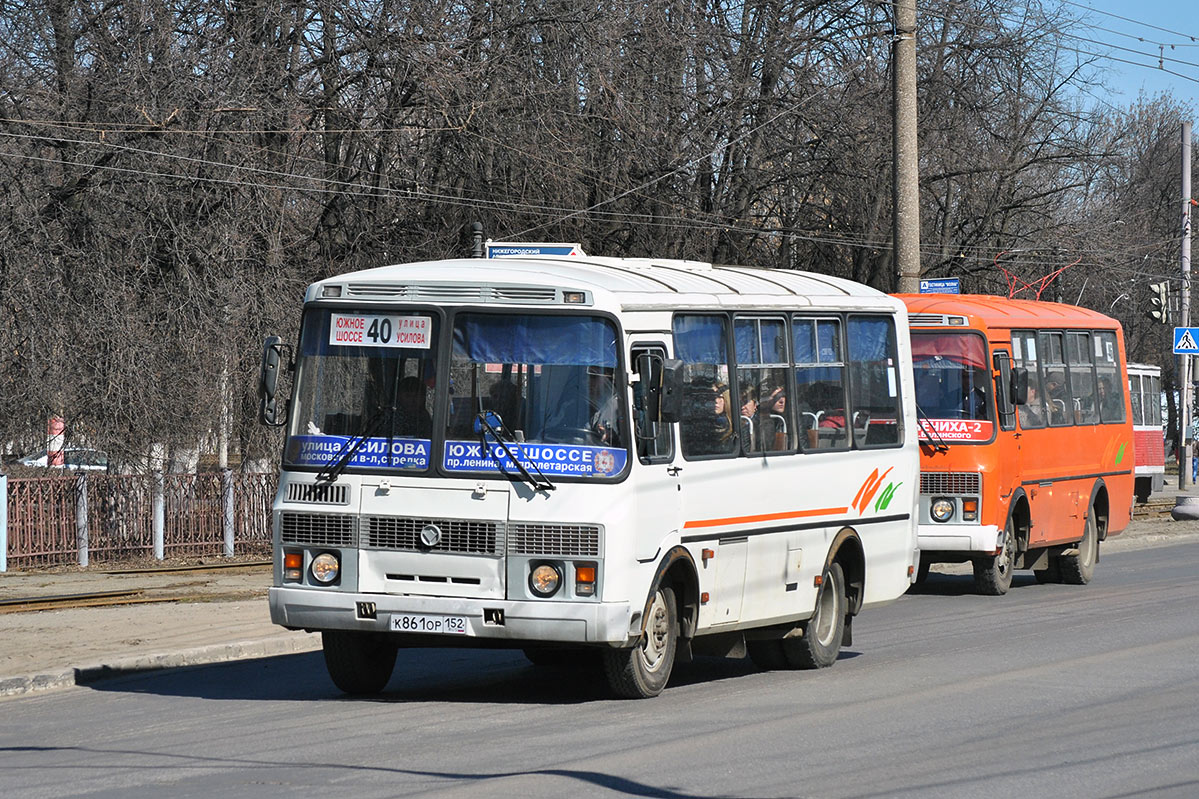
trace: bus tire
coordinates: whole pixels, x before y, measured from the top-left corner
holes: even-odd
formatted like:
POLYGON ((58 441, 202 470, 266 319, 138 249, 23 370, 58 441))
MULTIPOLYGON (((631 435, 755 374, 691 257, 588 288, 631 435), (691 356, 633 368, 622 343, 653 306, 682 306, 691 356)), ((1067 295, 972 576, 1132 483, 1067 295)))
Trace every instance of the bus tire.
POLYGON ((843 638, 848 605, 846 594, 844 573, 839 563, 832 563, 825 570, 820 590, 817 596, 815 613, 805 624, 802 636, 782 639, 782 648, 789 667, 799 669, 813 669, 831 666, 837 660, 843 638))
POLYGON ((975 586, 980 594, 992 596, 1005 595, 1011 586, 1016 557, 1016 544, 1013 520, 1009 517, 1005 527, 1004 546, 996 556, 986 556, 973 559, 973 569, 975 586))
POLYGON ((1083 538, 1078 544, 1078 554, 1068 555, 1063 555, 1058 558, 1062 582, 1074 585, 1084 585, 1090 582, 1093 576, 1098 553, 1098 532, 1093 505, 1088 512, 1083 538))
POLYGON ((603 664, 608 683, 613 693, 620 698, 640 699, 656 696, 665 688, 671 673, 677 648, 679 625, 676 599, 672 587, 659 585, 651 601, 643 635, 637 645, 629 649, 607 650, 603 651, 603 664))
POLYGON ((326 630, 321 632, 323 653, 328 672, 335 685, 346 694, 357 695, 377 694, 386 686, 393 672, 397 654, 398 645, 379 635, 370 633, 336 630, 326 630))

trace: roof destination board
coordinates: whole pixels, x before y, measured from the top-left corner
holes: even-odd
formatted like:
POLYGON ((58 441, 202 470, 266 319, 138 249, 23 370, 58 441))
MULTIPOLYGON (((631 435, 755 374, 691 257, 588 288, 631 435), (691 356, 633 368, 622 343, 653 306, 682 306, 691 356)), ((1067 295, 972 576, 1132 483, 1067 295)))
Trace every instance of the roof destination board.
POLYGON ((485 258, 515 257, 537 255, 562 256, 584 256, 585 254, 579 243, 527 242, 504 242, 486 241, 485 258))

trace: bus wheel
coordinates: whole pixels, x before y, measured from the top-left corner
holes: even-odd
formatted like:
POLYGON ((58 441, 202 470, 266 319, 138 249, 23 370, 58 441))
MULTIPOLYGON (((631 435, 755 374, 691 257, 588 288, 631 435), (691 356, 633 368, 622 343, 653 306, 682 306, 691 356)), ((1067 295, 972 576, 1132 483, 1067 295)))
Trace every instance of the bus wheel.
POLYGON ((1093 506, 1088 513, 1083 539, 1078 544, 1078 555, 1063 555, 1059 557, 1059 561, 1062 581, 1068 584, 1083 585, 1089 583, 1093 576, 1098 553, 1098 533, 1094 515, 1093 506))
POLYGON ((1013 521, 1009 518, 1005 528, 1004 547, 996 556, 977 558, 973 560, 973 570, 976 589, 983 595, 999 596, 1006 593, 1011 585, 1015 559, 1016 542, 1013 521))
POLYGON ((839 563, 832 563, 825 571, 820 590, 817 597, 815 613, 806 623, 803 636, 783 639, 781 644, 789 666, 801 669, 812 669, 830 666, 837 660, 843 638, 847 606, 844 575, 839 563))
POLYGON ((671 587, 660 586, 656 590, 651 603, 644 633, 639 643, 631 649, 605 650, 603 656, 605 674, 612 690, 619 698, 648 698, 658 695, 665 687, 672 671, 677 646, 678 630, 677 603, 671 587))
POLYGON ((398 646, 381 636, 369 633, 335 630, 326 630, 321 632, 323 652, 328 673, 337 687, 348 695, 378 694, 387 685, 394 668, 398 646))

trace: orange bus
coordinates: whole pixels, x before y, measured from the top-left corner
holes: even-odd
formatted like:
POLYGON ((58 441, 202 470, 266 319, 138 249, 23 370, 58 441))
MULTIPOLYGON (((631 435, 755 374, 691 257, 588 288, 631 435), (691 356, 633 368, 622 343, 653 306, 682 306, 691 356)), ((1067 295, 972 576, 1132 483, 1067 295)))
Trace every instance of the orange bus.
POLYGON ((1000 596, 1009 590, 1014 569, 1032 569, 1039 582, 1089 583, 1098 558, 1100 542, 1126 528, 1131 518, 1134 482, 1133 438, 1122 330, 1117 321, 1099 313, 1070 305, 976 295, 899 295, 908 306, 922 455, 918 537, 921 554, 918 582, 936 562, 972 562, 977 591, 1000 596))

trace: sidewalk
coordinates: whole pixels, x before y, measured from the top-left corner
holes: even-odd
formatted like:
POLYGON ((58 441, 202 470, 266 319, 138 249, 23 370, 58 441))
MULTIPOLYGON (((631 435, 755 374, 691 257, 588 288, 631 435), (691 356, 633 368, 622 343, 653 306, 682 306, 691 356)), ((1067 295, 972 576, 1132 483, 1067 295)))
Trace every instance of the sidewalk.
MULTIPOLYGON (((268 565, 250 569, 208 572, 116 574, 99 571, 19 572, 0 573, 0 599, 76 594, 85 592, 142 590, 147 599, 202 596, 202 600, 153 602, 120 606, 0 613, 0 698, 88 683, 121 674, 312 651, 320 649, 320 635, 289 631, 270 623, 267 596, 272 574, 268 565)), ((1168 518, 1134 519, 1128 530, 1104 543, 1105 553, 1192 541, 1199 543, 1199 521, 1172 521, 1168 518)), ((1172 504, 1179 491, 1168 489, 1151 499, 1172 504)))
POLYGON ((321 647, 318 635, 289 631, 270 623, 266 593, 272 579, 269 565, 251 569, 222 572, 111 574, 96 570, 56 572, 12 572, 0 574, 0 599, 54 596, 103 591, 142 591, 138 598, 202 597, 188 601, 156 601, 139 604, 56 610, 0 613, 0 697, 87 683, 120 674, 310 651, 321 647))

